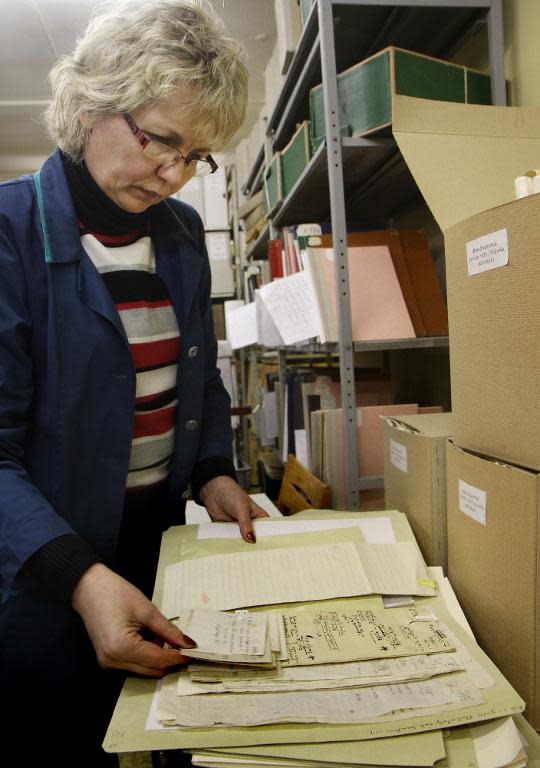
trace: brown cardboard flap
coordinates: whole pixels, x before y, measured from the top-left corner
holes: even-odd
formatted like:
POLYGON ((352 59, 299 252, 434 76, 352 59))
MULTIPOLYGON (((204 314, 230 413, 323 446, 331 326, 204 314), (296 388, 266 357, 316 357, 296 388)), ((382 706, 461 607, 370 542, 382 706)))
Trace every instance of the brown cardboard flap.
POLYGON ((402 429, 425 436, 433 438, 442 437, 452 437, 452 413, 421 413, 419 408, 419 413, 397 417, 393 419, 388 419, 389 422, 398 429, 402 429))
POLYGON ((482 211, 514 199, 514 179, 531 168, 537 168, 540 155, 540 108, 481 106, 414 98, 405 96, 393 96, 393 133, 402 154, 440 228, 444 231, 454 224, 482 211))

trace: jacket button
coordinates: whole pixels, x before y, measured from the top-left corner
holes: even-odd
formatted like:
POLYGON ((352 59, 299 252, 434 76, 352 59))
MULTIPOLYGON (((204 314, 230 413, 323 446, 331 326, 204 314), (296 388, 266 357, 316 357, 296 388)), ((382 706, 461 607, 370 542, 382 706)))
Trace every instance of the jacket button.
POLYGON ((190 346, 188 350, 188 356, 189 358, 193 358, 197 357, 198 353, 198 346, 190 346))
POLYGON ((191 431, 197 429, 198 423, 195 419, 191 419, 186 422, 185 426, 186 430, 191 431))

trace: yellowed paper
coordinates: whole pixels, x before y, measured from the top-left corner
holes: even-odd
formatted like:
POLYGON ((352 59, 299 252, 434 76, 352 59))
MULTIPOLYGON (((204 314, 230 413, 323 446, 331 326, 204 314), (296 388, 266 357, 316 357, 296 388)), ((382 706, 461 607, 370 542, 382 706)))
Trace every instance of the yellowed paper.
POLYGON ((248 726, 290 722, 349 723, 373 722, 381 718, 400 719, 410 716, 413 710, 444 711, 446 707, 459 708, 481 703, 483 697, 464 673, 455 673, 436 680, 331 691, 311 691, 308 696, 303 692, 252 694, 212 694, 205 696, 177 696, 178 673, 164 678, 158 705, 158 719, 164 722, 193 727, 204 727, 216 725, 248 726))
POLYGON ((284 667, 272 678, 262 677, 259 673, 256 678, 245 674, 243 678, 226 676, 220 676, 218 670, 212 679, 196 672, 195 677, 191 677, 191 668, 180 671, 177 695, 201 695, 209 693, 240 692, 272 692, 321 690, 415 681, 464 670, 453 652, 426 656, 418 656, 363 662, 350 662, 300 667, 284 667))
POLYGON ((417 571, 417 561, 418 557, 415 545, 409 541, 393 544, 372 545, 363 543, 358 545, 361 560, 368 575, 373 593, 399 595, 418 594, 417 571))
POLYGON ((242 680, 275 679, 280 678, 280 664, 278 660, 275 667, 269 668, 262 665, 253 666, 241 665, 228 665, 223 663, 215 664, 210 662, 205 664, 190 664, 188 670, 191 680, 197 682, 219 683, 223 681, 234 680, 242 680))
POLYGON ((315 611, 297 611, 284 613, 285 634, 290 658, 283 666, 295 666, 409 656, 450 651, 454 648, 445 631, 445 627, 438 621, 415 621, 415 610, 398 608, 391 610, 367 608, 363 609, 339 610, 322 608, 315 611))
POLYGON ((205 607, 221 610, 259 605, 268 605, 286 602, 328 599, 334 597, 370 594, 371 588, 357 550, 352 542, 346 542, 319 546, 261 550, 214 556, 182 561, 166 568, 163 603, 163 612, 169 619, 177 616, 185 609, 205 607))
POLYGON ((182 612, 176 624, 180 629, 197 643, 197 652, 202 653, 207 653, 209 658, 215 655, 230 657, 240 657, 236 660, 248 660, 254 656, 264 657, 267 645, 268 615, 265 611, 257 613, 244 611, 232 613, 228 613, 206 609, 196 609, 182 612))
POLYGON ((168 566, 165 573, 162 611, 169 618, 177 617, 183 610, 205 607, 220 610, 281 603, 320 600, 385 592, 389 594, 434 594, 434 590, 416 577, 425 570, 414 544, 407 542, 380 545, 346 541, 326 545, 259 550, 187 560, 168 566))

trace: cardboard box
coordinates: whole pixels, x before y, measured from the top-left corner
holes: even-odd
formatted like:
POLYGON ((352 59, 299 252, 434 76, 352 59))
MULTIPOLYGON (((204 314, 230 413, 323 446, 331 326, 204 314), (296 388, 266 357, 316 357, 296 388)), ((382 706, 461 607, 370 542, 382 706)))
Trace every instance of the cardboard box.
POLYGON ((540 345, 540 305, 538 293, 540 282, 540 218, 540 195, 533 195, 481 213, 450 228, 445 235, 450 344, 450 363, 454 440, 461 447, 540 471, 540 381, 539 377, 540 345))
POLYGON ((283 196, 287 197, 292 190, 308 164, 311 158, 311 147, 309 137, 309 121, 303 121, 296 130, 289 143, 281 151, 281 171, 283 187, 283 196))
POLYGON ((281 168, 281 161, 280 154, 278 151, 273 157, 270 164, 265 171, 263 183, 264 195, 264 207, 267 215, 271 215, 283 201, 283 186, 281 168))
POLYGON ((442 566, 446 573, 447 559, 446 513, 446 443, 452 432, 452 413, 431 413, 425 414, 386 418, 384 426, 384 474, 385 504, 387 509, 397 509, 406 514, 426 562, 429 566, 442 566))
POLYGON ((539 539, 540 479, 538 474, 510 465, 504 465, 489 457, 479 456, 447 443, 447 482, 448 576, 479 644, 528 704, 524 714, 534 727, 540 727, 540 624, 540 571, 538 567, 539 539))
MULTIPOLYGON (((474 104, 491 104, 490 76, 463 66, 410 51, 391 46, 338 74, 338 97, 340 113, 340 127, 347 136, 363 136, 388 129, 393 123, 393 98, 396 94, 433 100, 474 104)), ((315 150, 325 136, 323 88, 321 83, 310 91, 310 106, 311 138, 315 150)))

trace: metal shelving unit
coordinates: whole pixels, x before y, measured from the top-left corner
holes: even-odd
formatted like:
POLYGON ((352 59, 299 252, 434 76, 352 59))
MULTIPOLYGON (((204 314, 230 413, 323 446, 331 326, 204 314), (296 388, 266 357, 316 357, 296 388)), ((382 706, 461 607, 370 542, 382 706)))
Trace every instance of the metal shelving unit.
MULTIPOLYGON (((423 337, 399 339, 391 339, 360 341, 353 341, 352 348, 354 352, 387 351, 399 349, 415 349, 438 348, 445 348, 449 346, 449 340, 447 336, 436 336, 432 337, 423 337)), ((328 342, 326 343, 312 343, 293 345, 278 348, 278 351, 304 353, 317 353, 326 354, 339 353, 339 342, 328 342)))
MULTIPOLYGON (((267 242, 269 238, 270 227, 267 224, 254 243, 247 252, 246 256, 248 259, 253 258, 257 259, 266 257, 267 247, 267 242)), ((242 293, 238 293, 239 297, 242 293)))
MULTIPOLYGON (((340 134, 337 73, 391 44, 440 58, 450 58, 482 24, 487 25, 493 104, 506 105, 502 12, 501 0, 315 0, 272 115, 268 118, 266 147, 261 149, 243 191, 250 195, 262 180, 265 152, 280 149, 286 144, 295 125, 309 114, 309 89, 322 79, 325 109, 325 138, 291 192, 271 217, 267 236, 273 236, 279 226, 331 218, 335 255, 336 294, 338 310, 338 343, 301 345, 277 350, 280 378, 284 384, 287 353, 292 352, 337 352, 340 360, 341 399, 344 416, 345 468, 349 509, 359 508, 359 490, 381 486, 382 478, 358 478, 356 409, 354 379, 354 351, 448 347, 448 337, 435 337, 362 342, 352 342, 347 259, 347 218, 352 210, 361 209, 363 218, 384 220, 408 204, 421 199, 417 186, 392 137, 345 138, 340 134)), ((255 247, 263 247, 262 239, 255 247)))

